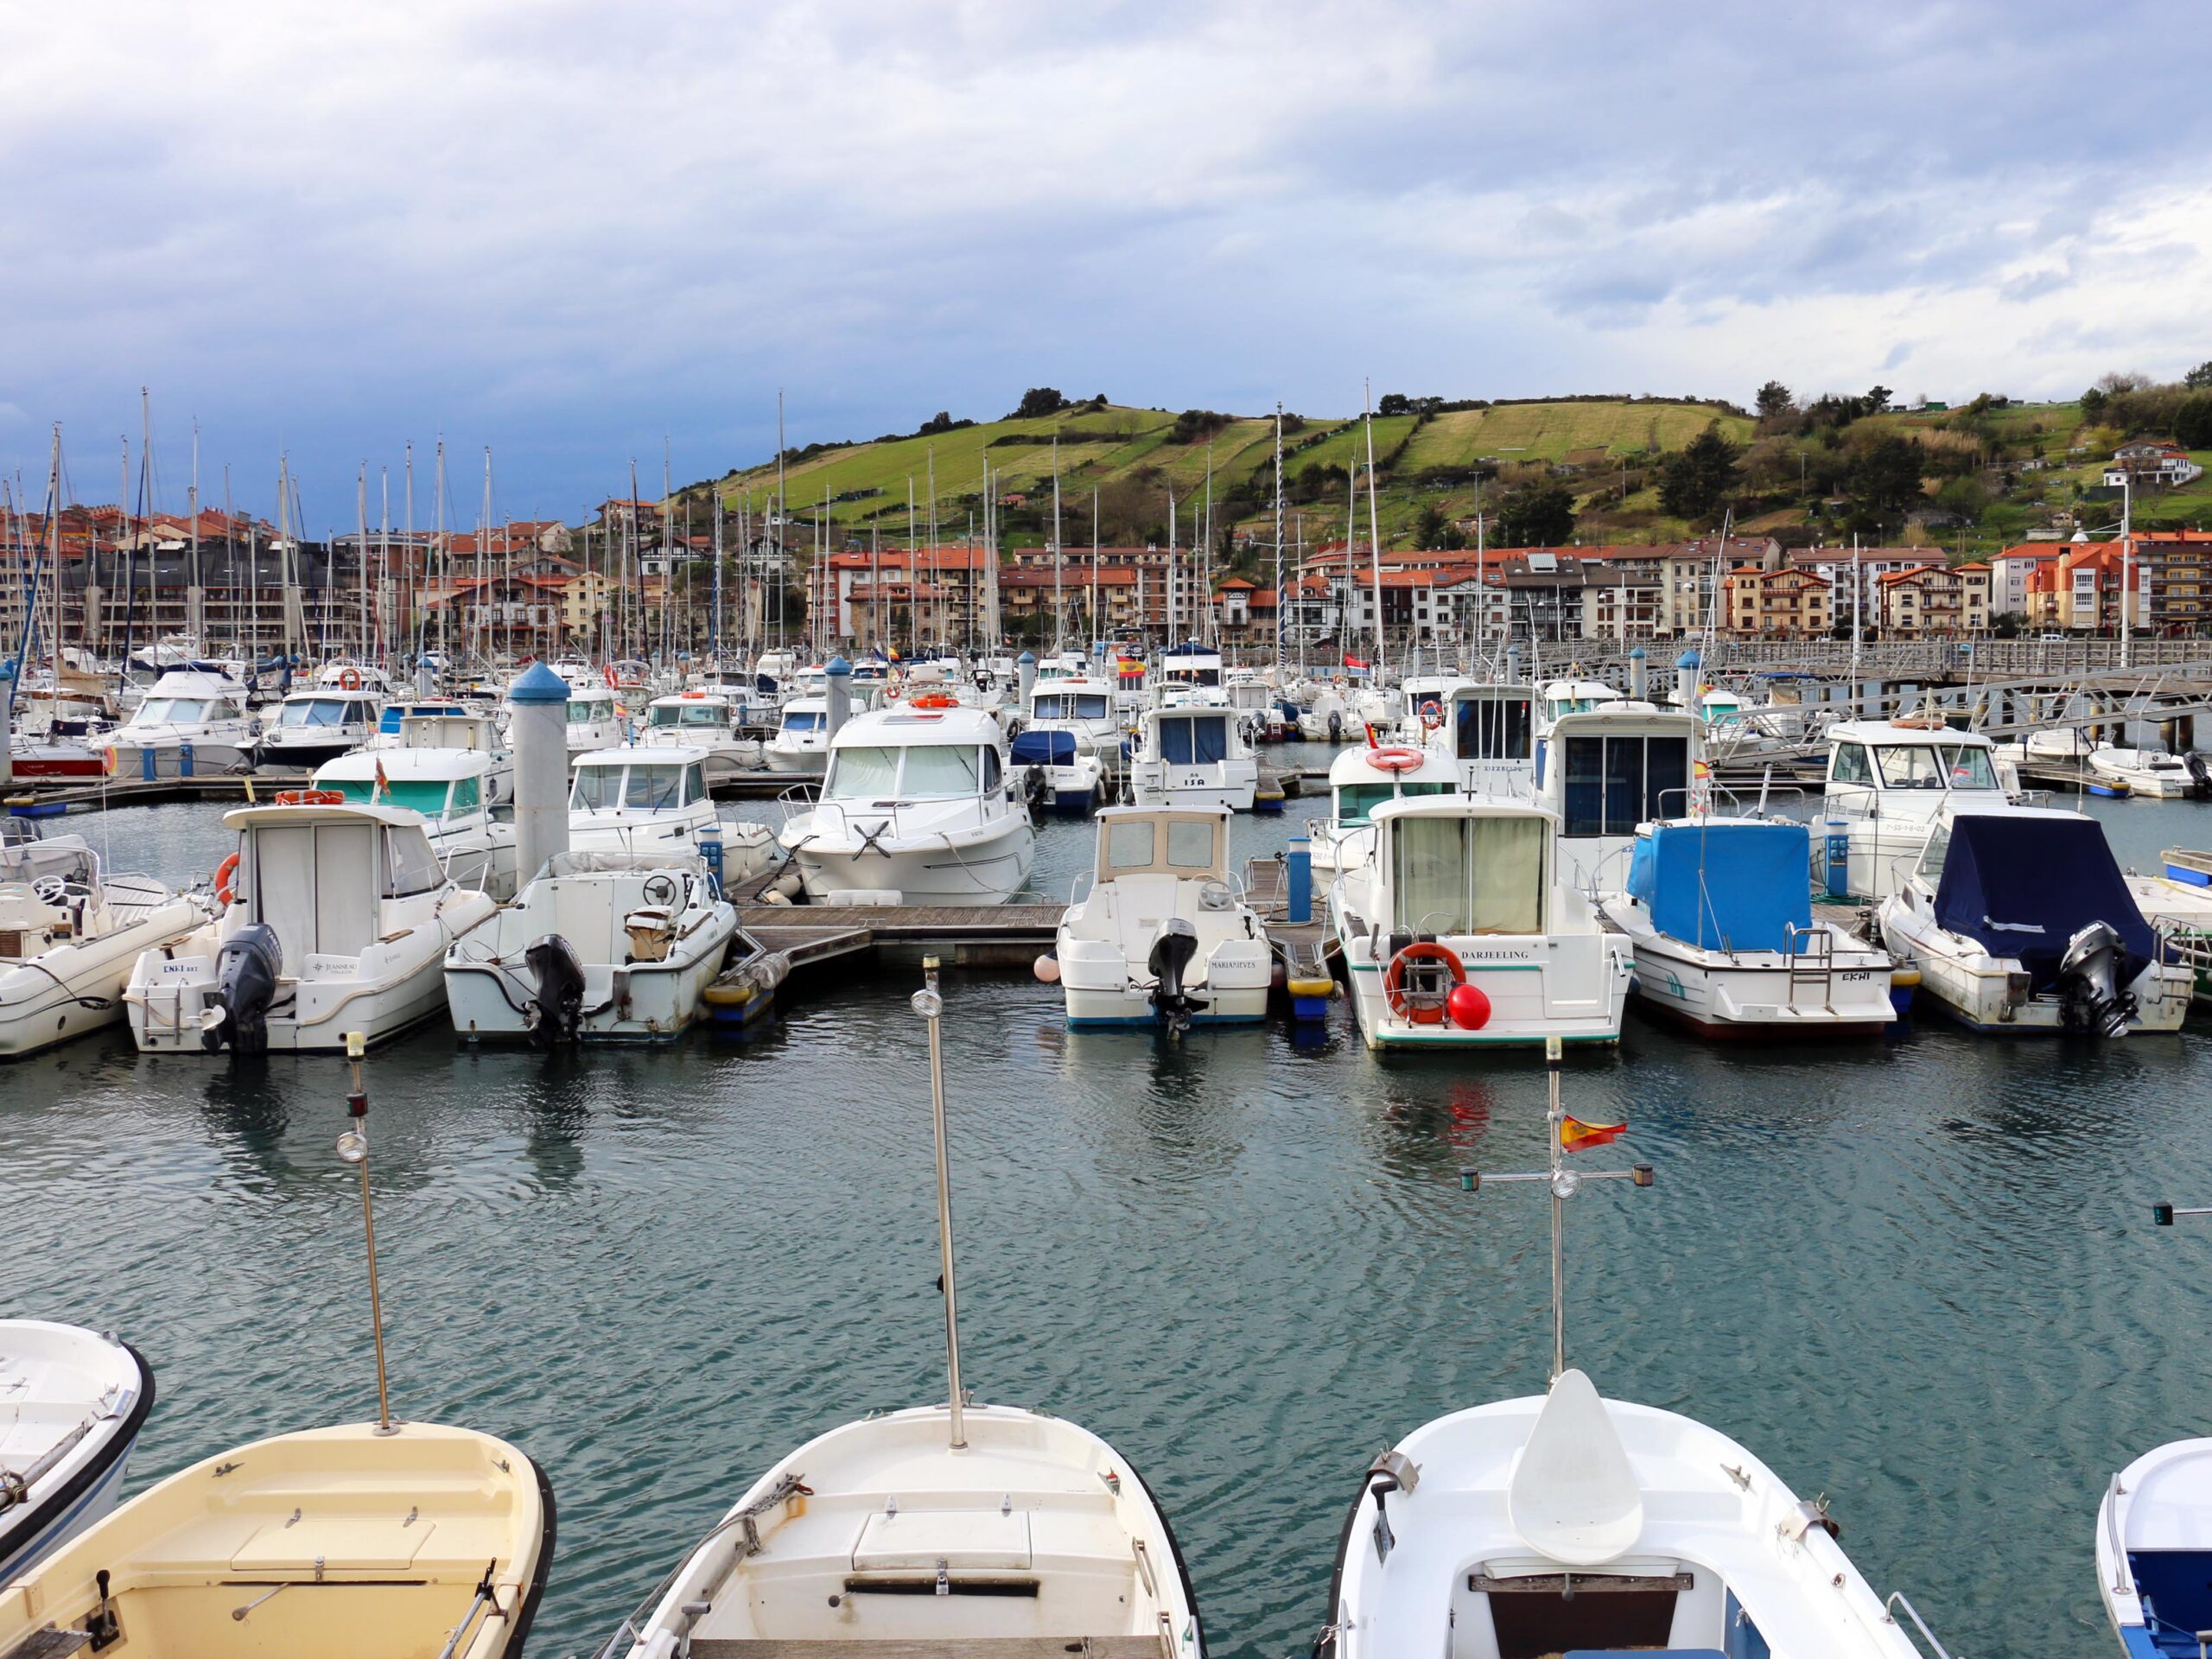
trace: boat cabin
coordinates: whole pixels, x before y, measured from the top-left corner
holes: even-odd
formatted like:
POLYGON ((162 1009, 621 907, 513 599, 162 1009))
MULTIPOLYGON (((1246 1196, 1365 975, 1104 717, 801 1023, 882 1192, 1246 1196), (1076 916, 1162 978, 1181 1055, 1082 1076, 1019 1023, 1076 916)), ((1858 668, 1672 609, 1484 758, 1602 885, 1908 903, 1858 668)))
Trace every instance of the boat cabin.
POLYGON ((1843 722, 1831 728, 1826 799, 1830 806, 1856 816, 1907 815, 1931 819, 1943 810, 1995 809, 2008 804, 1996 766, 1993 742, 1982 734, 1955 730, 1936 721, 1916 717, 1906 721, 1843 722))
POLYGON ((191 727, 246 719, 246 694, 243 686, 227 677, 206 672, 174 671, 162 676, 126 722, 126 729, 169 726, 191 727))
POLYGON ((1224 682, 1224 664, 1220 652, 1193 643, 1170 647, 1162 656, 1157 682, 1164 687, 1180 689, 1220 688, 1224 682))
POLYGON ((1539 748, 1537 770, 1540 795, 1560 816, 1562 836, 1568 838, 1627 838, 1643 823, 1685 816, 1696 807, 1692 793, 1699 760, 1699 722, 1694 715, 1649 704, 1617 702, 1611 709, 1562 715, 1552 727, 1539 748))
POLYGON ((1542 689, 1541 698, 1542 716, 1547 723, 1555 721, 1566 715, 1591 713, 1605 703, 1622 701, 1624 693, 1602 683, 1586 680, 1564 679, 1548 683, 1542 689))
POLYGON ((249 807, 226 814, 225 824, 239 836, 234 888, 251 919, 273 929, 279 940, 285 977, 312 972, 314 957, 358 958, 389 931, 382 908, 386 901, 433 893, 448 884, 446 874, 417 813, 387 804, 315 804, 249 807))
POLYGON ((1535 789, 1536 745, 1534 689, 1524 685, 1459 683, 1448 690, 1441 728, 1431 738, 1431 747, 1444 747, 1453 760, 1463 787, 1473 793, 1526 796, 1535 789))
MULTIPOLYGON (((1227 887, 1230 812, 1225 809, 1192 809, 1125 806, 1103 809, 1099 814, 1094 880, 1099 885, 1150 878, 1163 878, 1169 887, 1182 880, 1210 881, 1227 887)), ((1164 914, 1174 912, 1173 892, 1166 896, 1164 914)))
POLYGON ((1796 952, 1797 937, 1811 931, 1810 836, 1806 824, 1773 820, 1709 818, 1697 822, 1649 824, 1638 834, 1630 859, 1625 890, 1647 910, 1656 931, 1706 950, 1796 952))
POLYGON ((346 804, 395 806, 418 813, 435 826, 481 817, 488 808, 489 766, 486 761, 456 752, 452 764, 439 765, 435 756, 404 762, 388 752, 362 751, 325 764, 315 774, 315 787, 340 793, 346 804), (385 777, 380 785, 375 772, 381 763, 388 772, 404 766, 411 775, 385 777))
POLYGON ((455 700, 441 698, 427 701, 387 702, 382 709, 378 726, 378 735, 384 737, 397 736, 400 732, 402 721, 411 716, 464 715, 471 712, 467 705, 455 700))
POLYGON ((1001 792, 1005 786, 1005 766, 997 722, 982 711, 955 706, 939 709, 895 706, 849 721, 833 741, 822 793, 823 800, 885 802, 987 798, 1001 792))
POLYGON ((1186 706, 1147 712, 1146 719, 1152 730, 1151 756, 1172 765, 1217 765, 1232 759, 1238 752, 1234 731, 1235 717, 1227 711, 1186 706))
POLYGON ((641 750, 613 747, 582 755, 575 760, 570 804, 571 812, 653 812, 677 810, 710 799, 703 774, 703 754, 680 749, 641 750))
POLYGON ((369 691, 319 688, 312 691, 295 692, 283 698, 275 732, 302 738, 366 740, 378 728, 381 708, 377 694, 369 691))
POLYGON ((1379 919, 1394 936, 1539 935, 1550 931, 1553 847, 1557 827, 1550 814, 1534 804, 1445 798, 1389 801, 1375 806, 1370 816, 1379 834, 1376 859, 1387 891, 1389 914, 1379 919))
POLYGON ((652 734, 696 733, 703 735, 730 735, 741 720, 741 713, 727 696, 702 690, 694 690, 654 700, 648 708, 647 726, 652 734))
POLYGON ((1032 723, 1050 722, 1070 724, 1109 724, 1114 721, 1110 690, 1105 683, 1070 676, 1048 683, 1041 680, 1032 689, 1029 717, 1032 723))
POLYGON ((1454 764, 1431 751, 1418 752, 1417 764, 1405 765, 1409 751, 1395 746, 1386 748, 1360 747, 1344 750, 1330 766, 1332 827, 1339 832, 1368 824, 1372 810, 1391 800, 1441 797, 1461 792, 1460 781, 1454 764))
POLYGON ((506 746, 493 717, 457 706, 425 705, 420 711, 409 713, 397 724, 397 747, 404 749, 446 750, 492 753, 502 752, 506 746))

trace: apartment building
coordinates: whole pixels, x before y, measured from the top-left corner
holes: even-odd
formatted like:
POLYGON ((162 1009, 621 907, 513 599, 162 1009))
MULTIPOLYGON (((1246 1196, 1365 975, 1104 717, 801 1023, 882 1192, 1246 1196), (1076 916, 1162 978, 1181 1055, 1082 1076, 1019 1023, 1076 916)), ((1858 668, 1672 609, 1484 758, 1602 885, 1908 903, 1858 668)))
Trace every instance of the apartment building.
POLYGON ((1732 569, 1726 579, 1725 600, 1728 628, 1738 634, 1791 639, 1826 636, 1833 623, 1832 594, 1828 582, 1813 572, 1786 565, 1771 569, 1749 564, 1732 569))
POLYGON ((1933 565, 1890 573, 1881 580, 1878 620, 1885 637, 1967 637, 1986 632, 1990 621, 1991 567, 1976 562, 1954 568, 1933 565))

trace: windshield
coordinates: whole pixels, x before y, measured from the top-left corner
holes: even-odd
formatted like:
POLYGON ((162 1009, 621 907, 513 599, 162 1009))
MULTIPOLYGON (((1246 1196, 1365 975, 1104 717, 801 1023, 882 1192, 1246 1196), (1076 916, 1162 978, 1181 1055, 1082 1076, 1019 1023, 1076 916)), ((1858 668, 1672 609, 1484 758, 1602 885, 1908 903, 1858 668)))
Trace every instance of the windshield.
POLYGON ((372 802, 402 807, 433 817, 443 815, 448 785, 441 780, 406 780, 389 782, 380 791, 372 779, 339 779, 335 785, 349 804, 372 802))
POLYGON ((333 699, 317 699, 310 702, 287 702, 283 708, 281 723, 286 728, 297 728, 335 726, 342 723, 346 706, 342 701, 333 699))
POLYGON ((660 728, 672 728, 679 727, 716 727, 722 723, 722 715, 719 705, 702 702, 671 706, 657 706, 651 710, 652 726, 660 728))
POLYGON ((595 810, 616 808, 621 804, 624 769, 621 766, 594 766, 577 767, 571 804, 577 810, 595 810))
POLYGON ((1357 784, 1339 786, 1336 793, 1336 820, 1340 827, 1366 823, 1373 807, 1400 796, 1409 798, 1452 793, 1456 785, 1451 782, 1408 783, 1395 786, 1388 782, 1357 784))
MULTIPOLYGON (((985 777, 977 748, 946 746, 910 747, 867 747, 836 751, 824 791, 826 798, 837 799, 942 798, 972 797, 979 794, 985 777)), ((996 754, 991 752, 992 772, 995 772, 996 754)))
POLYGON ((632 765, 629 769, 623 804, 629 808, 641 810, 664 810, 681 804, 683 767, 676 765, 632 765))
POLYGON ((1103 719, 1109 715, 1108 698, 1104 693, 1039 695, 1033 699, 1033 718, 1039 720, 1103 719))
POLYGON ((823 791, 827 798, 849 799, 887 798, 896 794, 899 749, 881 747, 855 747, 835 751, 823 791))
POLYGON ((972 797, 979 793, 983 777, 977 748, 931 746, 907 748, 900 785, 901 795, 910 798, 972 797))
POLYGON ((137 718, 142 724, 194 723, 204 720, 207 705, 202 700, 166 698, 149 700, 141 706, 137 718))
POLYGON ((611 702, 602 700, 570 700, 567 705, 568 721, 571 724, 586 724, 613 717, 611 702))
POLYGON ((1942 745, 1881 746, 1874 751, 1884 785, 1891 789, 1952 789, 1993 791, 1998 787, 1986 750, 1976 746, 1945 744, 1942 745))
POLYGON ((823 711, 786 709, 783 714, 780 729, 785 732, 810 732, 823 729, 826 721, 826 715, 823 711))

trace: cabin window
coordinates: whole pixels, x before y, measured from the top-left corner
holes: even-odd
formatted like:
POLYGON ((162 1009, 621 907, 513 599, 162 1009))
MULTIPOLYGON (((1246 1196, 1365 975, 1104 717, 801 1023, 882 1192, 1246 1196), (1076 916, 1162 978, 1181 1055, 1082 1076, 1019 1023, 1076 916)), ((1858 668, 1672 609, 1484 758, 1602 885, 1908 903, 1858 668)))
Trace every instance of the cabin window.
POLYGON ((1948 770, 1949 786, 1955 790, 1994 790, 1998 788, 1988 751, 1977 746, 1961 745, 1955 746, 1945 745, 1941 747, 1948 770))
POLYGON ((868 799, 888 798, 896 793, 899 750, 886 747, 851 747, 834 750, 824 792, 829 798, 868 799))
POLYGON ((1000 786, 1001 777, 999 758, 995 747, 986 746, 982 752, 982 790, 987 793, 995 791, 1000 786))
POLYGON ((455 812, 472 811, 479 809, 481 800, 480 781, 474 776, 454 781, 449 808, 455 812))
POLYGON ((692 763, 684 768, 684 803, 689 804, 708 799, 709 792, 704 783, 702 766, 697 763, 692 763))
POLYGON ((1041 720, 1097 720, 1106 718, 1109 713, 1108 700, 1103 693, 1071 693, 1039 696, 1033 699, 1033 717, 1041 720))
POLYGON ((1919 874, 1926 878, 1932 886, 1940 884, 1947 858, 1950 836, 1949 826, 1939 823, 1933 828, 1925 844, 1917 868, 1919 874))
POLYGON ((1167 826, 1167 864, 1178 869, 1211 869, 1215 865, 1214 847, 1217 827, 1211 823, 1170 820, 1167 826))
POLYGON ((570 805, 575 810, 611 810, 621 805, 624 768, 619 766, 589 766, 577 767, 570 805))
POLYGON ((1677 737, 1568 736, 1564 745, 1563 835, 1573 836, 1632 835, 1639 823, 1687 810, 1688 739, 1677 737))
POLYGON ((824 729, 827 715, 822 711, 787 709, 783 713, 780 729, 785 732, 811 732, 824 729))
POLYGON ((443 883, 442 870, 423 830, 410 824, 386 829, 385 835, 386 855, 385 897, 396 898, 431 891, 443 883))
POLYGON ((1873 772, 1865 747, 1856 743, 1844 743, 1837 745, 1831 775, 1833 781, 1870 785, 1874 782, 1873 772))
POLYGON ((380 790, 373 779, 341 780, 337 786, 347 803, 390 804, 435 817, 444 810, 448 786, 444 782, 409 779, 386 783, 380 790))
POLYGON ((1531 934, 1541 931, 1544 846, 1549 827, 1541 817, 1402 817, 1393 826, 1393 877, 1396 899, 1395 925, 1420 933, 1531 934))
POLYGON ((1149 868, 1154 861, 1154 825, 1150 820, 1110 823, 1107 836, 1107 861, 1110 869, 1139 869, 1149 868))
POLYGON ((1159 722, 1161 757, 1166 763, 1180 765, 1217 765, 1227 760, 1227 721, 1225 716, 1214 715, 1178 719, 1163 719, 1159 722))
POLYGON ((915 746, 906 749, 900 785, 901 795, 909 798, 944 798, 976 796, 980 792, 982 774, 979 749, 944 745, 915 746))
POLYGON ((343 723, 347 706, 342 700, 317 698, 310 701, 288 701, 283 708, 279 723, 287 729, 334 727, 343 723))
POLYGON ((1946 767, 1942 753, 1935 745, 1882 745, 1875 752, 1883 785, 1889 789, 1944 789, 1946 767))
POLYGON ((1455 702, 1456 754, 1459 760, 1528 760, 1532 754, 1530 699, 1526 698, 1462 697, 1455 702))
POLYGON ((570 725, 589 724, 611 716, 611 711, 604 702, 594 700, 570 700, 567 705, 567 721, 570 725))
POLYGON ((1393 799, 1438 796, 1452 792, 1456 785, 1444 782, 1411 783, 1395 785, 1386 782, 1341 785, 1336 790, 1336 821, 1340 827, 1367 823, 1372 808, 1393 799))

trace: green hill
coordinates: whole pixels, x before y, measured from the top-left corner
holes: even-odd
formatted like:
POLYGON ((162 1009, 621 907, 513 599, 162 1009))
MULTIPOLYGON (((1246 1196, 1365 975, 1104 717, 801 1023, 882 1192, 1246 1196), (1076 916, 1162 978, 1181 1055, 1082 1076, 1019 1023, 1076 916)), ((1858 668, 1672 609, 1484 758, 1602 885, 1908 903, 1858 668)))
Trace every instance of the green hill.
MULTIPOLYGON (((1203 493, 1211 464, 1217 527, 1272 521, 1274 424, 1271 416, 1194 416, 1137 407, 1077 405, 1048 416, 986 422, 931 434, 828 447, 787 462, 784 489, 793 516, 810 522, 825 512, 834 529, 850 534, 879 524, 887 537, 906 535, 910 482, 918 522, 925 526, 932 467, 941 533, 963 531, 971 513, 980 517, 987 463, 998 494, 1028 498, 1003 516, 1007 541, 1033 543, 1048 532, 1055 435, 1069 540, 1088 539, 1091 494, 1099 494, 1105 540, 1122 543, 1164 528, 1171 492, 1180 518, 1203 493)), ((1645 399, 1571 399, 1378 416, 1372 428, 1386 536, 1406 531, 1427 505, 1448 514, 1471 512, 1491 480, 1541 474, 1571 456, 1592 471, 1678 448, 1715 421, 1734 442, 1749 439, 1751 421, 1719 405, 1645 399)), ((1364 468, 1369 436, 1357 416, 1287 417, 1283 442, 1286 488, 1313 541, 1341 534, 1348 471, 1364 468)), ((774 497, 777 471, 772 461, 696 488, 759 509, 774 497)), ((1651 514, 1659 535, 1680 531, 1651 514)))

